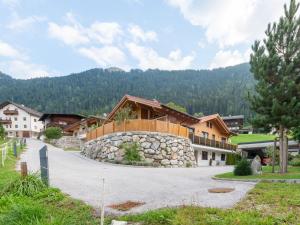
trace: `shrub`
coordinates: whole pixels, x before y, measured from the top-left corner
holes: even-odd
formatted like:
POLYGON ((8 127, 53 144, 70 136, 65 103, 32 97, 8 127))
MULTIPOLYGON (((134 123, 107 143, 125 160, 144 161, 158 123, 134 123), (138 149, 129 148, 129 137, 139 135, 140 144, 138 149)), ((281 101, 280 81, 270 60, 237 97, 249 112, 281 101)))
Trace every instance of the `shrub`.
POLYGON ((251 175, 252 173, 251 166, 249 161, 245 159, 241 159, 237 164, 234 169, 234 175, 237 176, 244 176, 251 175))
POLYGON ((0 140, 3 140, 5 137, 5 130, 2 124, 0 122, 0 140))
POLYGON ((125 150, 124 160, 130 162, 137 161, 141 161, 141 157, 139 153, 139 147, 138 143, 134 142, 130 143, 123 143, 120 147, 125 150))
POLYGON ((50 127, 45 130, 45 135, 47 139, 58 139, 62 137, 62 132, 61 128, 57 127, 50 127))
POLYGON ((300 158, 296 157, 298 158, 295 157, 291 162, 290 164, 293 166, 295 166, 300 167, 300 158))
POLYGON ((45 185, 42 181, 37 175, 29 175, 25 177, 18 177, 11 182, 1 191, 0 195, 11 194, 17 196, 33 196, 38 193, 46 189, 45 185))
POLYGON ((227 154, 226 161, 226 165, 235 165, 241 160, 241 156, 238 154, 227 154))

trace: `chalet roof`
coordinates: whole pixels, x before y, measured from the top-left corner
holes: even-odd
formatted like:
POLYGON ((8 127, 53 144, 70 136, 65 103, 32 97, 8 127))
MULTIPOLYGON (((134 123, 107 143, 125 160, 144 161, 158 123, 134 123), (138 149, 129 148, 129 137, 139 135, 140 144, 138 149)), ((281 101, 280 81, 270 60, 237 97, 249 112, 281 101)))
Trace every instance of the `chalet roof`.
POLYGON ((48 118, 53 116, 57 116, 70 117, 76 117, 82 119, 87 117, 79 114, 75 114, 59 113, 45 113, 43 114, 42 115, 39 120, 42 121, 43 121, 48 118))
POLYGON ((219 114, 213 114, 211 115, 205 116, 198 118, 200 119, 200 123, 201 123, 214 120, 215 121, 219 124, 219 126, 223 129, 225 133, 231 134, 235 134, 231 132, 223 120, 220 116, 219 114))
POLYGON ((23 110, 31 115, 33 115, 39 117, 43 114, 35 110, 20 104, 14 103, 16 102, 9 101, 5 101, 0 104, 0 108, 2 108, 10 104, 11 104, 23 110))
POLYGON ((121 107, 128 101, 134 102, 140 104, 156 109, 165 111, 166 112, 171 112, 175 114, 189 119, 194 121, 195 123, 199 121, 199 119, 190 115, 186 113, 181 112, 167 106, 168 105, 163 104, 156 100, 150 100, 139 97, 128 95, 124 95, 122 99, 120 101, 113 109, 109 114, 107 117, 107 120, 110 120, 114 115, 120 107, 121 107))
POLYGON ((244 119, 244 115, 235 115, 233 116, 225 116, 221 118, 224 120, 239 119, 244 119))

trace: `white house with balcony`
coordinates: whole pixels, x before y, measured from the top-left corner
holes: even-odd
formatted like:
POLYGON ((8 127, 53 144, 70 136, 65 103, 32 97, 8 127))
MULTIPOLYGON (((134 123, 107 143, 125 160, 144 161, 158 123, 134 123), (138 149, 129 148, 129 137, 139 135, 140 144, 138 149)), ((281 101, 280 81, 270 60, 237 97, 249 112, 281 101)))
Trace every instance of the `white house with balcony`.
POLYGON ((6 132, 8 137, 32 137, 36 138, 39 134, 44 129, 44 125, 42 121, 39 121, 40 116, 43 114, 27 107, 23 105, 18 104, 11 101, 6 101, 0 104, 0 122, 3 126, 6 132))

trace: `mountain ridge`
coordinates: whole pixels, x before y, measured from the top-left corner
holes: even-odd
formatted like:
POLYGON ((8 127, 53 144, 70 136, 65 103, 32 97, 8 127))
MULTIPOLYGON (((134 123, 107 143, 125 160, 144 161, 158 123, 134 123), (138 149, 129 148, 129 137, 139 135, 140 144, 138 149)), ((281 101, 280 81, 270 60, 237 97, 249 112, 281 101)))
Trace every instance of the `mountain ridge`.
POLYGON ((247 91, 253 89, 254 80, 249 70, 249 63, 234 66, 209 70, 187 70, 169 71, 154 69, 144 71, 137 69, 133 69, 127 72, 113 68, 113 70, 109 70, 100 68, 94 68, 82 72, 69 74, 65 76, 34 78, 26 80, 19 79, 15 79, 0 72, 0 101, 4 101, 10 99, 28 106, 42 112, 79 113, 90 114, 98 114, 110 111, 113 106, 117 103, 124 94, 129 94, 151 99, 155 98, 164 103, 172 101, 187 108, 189 113, 202 112, 205 114, 218 113, 222 115, 232 114, 244 114, 249 117, 251 112, 245 98, 247 91))

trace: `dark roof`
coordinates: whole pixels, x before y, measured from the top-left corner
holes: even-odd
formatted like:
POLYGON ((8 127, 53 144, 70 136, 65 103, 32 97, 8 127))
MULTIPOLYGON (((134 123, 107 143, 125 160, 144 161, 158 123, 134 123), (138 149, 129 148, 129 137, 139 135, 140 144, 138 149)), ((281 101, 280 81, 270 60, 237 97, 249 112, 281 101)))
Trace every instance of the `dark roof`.
POLYGON ((6 102, 2 102, 0 105, 0 108, 2 108, 10 104, 11 104, 23 110, 32 115, 39 117, 43 114, 37 111, 32 109, 20 104, 14 103, 16 102, 8 101, 4 101, 6 102))
POLYGON ((50 117, 51 116, 62 116, 66 117, 70 116, 73 117, 77 117, 81 119, 85 118, 87 117, 79 114, 75 114, 59 113, 45 113, 43 114, 42 114, 39 120, 42 121, 46 120, 45 119, 50 117))
POLYGON ((237 119, 244 119, 244 115, 235 115, 233 116, 225 116, 221 118, 224 120, 237 119))

